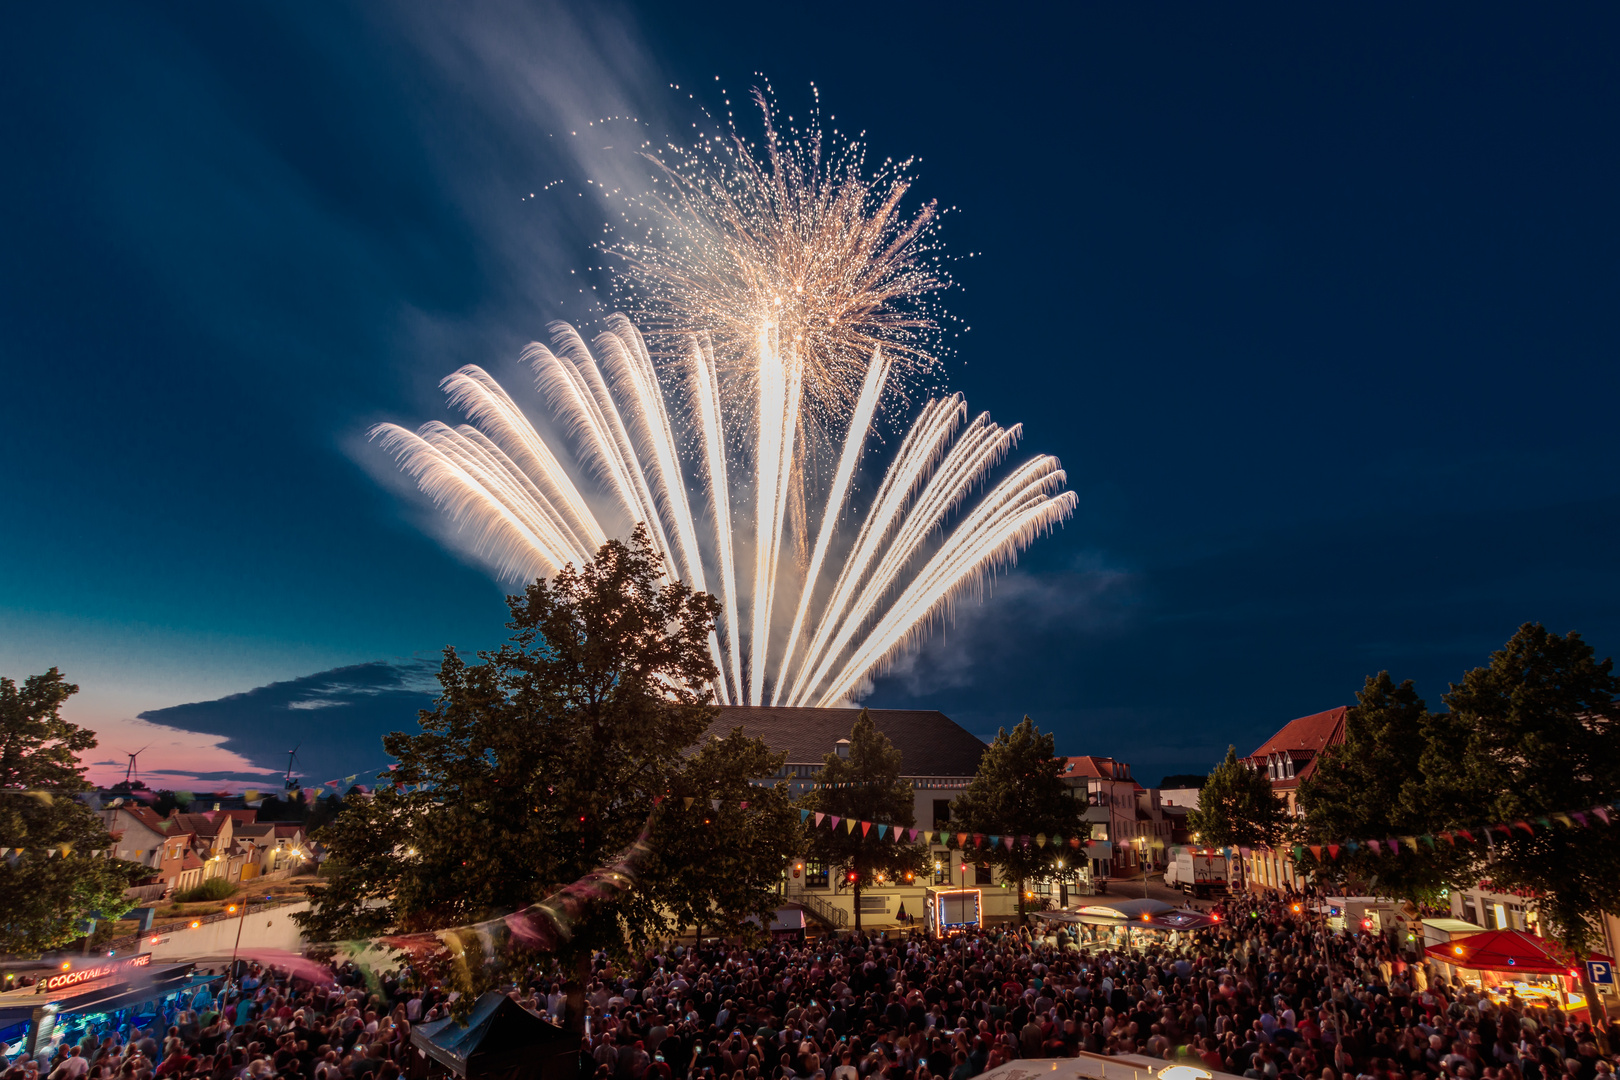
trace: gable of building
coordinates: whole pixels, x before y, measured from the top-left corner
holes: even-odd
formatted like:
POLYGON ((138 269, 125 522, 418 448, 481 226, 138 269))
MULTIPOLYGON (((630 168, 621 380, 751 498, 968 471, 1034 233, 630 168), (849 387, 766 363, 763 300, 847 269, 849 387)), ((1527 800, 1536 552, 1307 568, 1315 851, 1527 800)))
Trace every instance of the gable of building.
POLYGON ((1340 707, 1292 720, 1244 760, 1247 764, 1267 774, 1276 788, 1293 788, 1313 773, 1317 762, 1326 750, 1343 743, 1345 736, 1345 719, 1348 708, 1340 707))

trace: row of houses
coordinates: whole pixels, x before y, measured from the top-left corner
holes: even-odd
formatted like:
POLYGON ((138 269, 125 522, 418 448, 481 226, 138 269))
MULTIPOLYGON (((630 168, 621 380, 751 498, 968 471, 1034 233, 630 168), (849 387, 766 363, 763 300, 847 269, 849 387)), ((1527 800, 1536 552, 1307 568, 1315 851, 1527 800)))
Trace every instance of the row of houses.
POLYGON ((148 807, 130 800, 104 806, 98 813, 113 840, 109 855, 150 867, 152 875, 144 884, 165 884, 167 893, 182 892, 199 886, 211 878, 222 878, 233 885, 295 869, 308 858, 303 827, 297 823, 257 822, 257 809, 220 809, 217 803, 212 811, 182 813, 176 809, 166 819, 148 807))

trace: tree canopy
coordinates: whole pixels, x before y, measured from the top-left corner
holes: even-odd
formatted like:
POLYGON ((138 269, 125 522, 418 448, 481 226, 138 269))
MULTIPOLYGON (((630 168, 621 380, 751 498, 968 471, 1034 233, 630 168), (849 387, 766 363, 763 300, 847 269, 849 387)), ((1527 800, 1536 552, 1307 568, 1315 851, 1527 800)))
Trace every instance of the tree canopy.
POLYGON ((1010 733, 1003 727, 981 758, 975 778, 952 804, 953 826, 965 831, 1015 837, 1013 845, 991 847, 982 858, 1001 868, 1003 879, 1017 884, 1020 915, 1025 912, 1025 882, 1050 876, 1064 857, 1063 848, 1043 842, 1054 836, 1072 837, 1085 835, 1085 805, 1062 780, 1063 761, 1056 757, 1054 735, 1041 732, 1027 715, 1010 733))
POLYGON ((1198 807, 1188 813, 1188 826, 1198 844, 1216 847, 1248 847, 1277 844, 1287 832, 1289 822, 1283 803, 1275 794, 1266 775, 1243 764, 1236 756, 1235 747, 1229 746, 1226 758, 1212 770, 1201 791, 1198 807))
MULTIPOLYGON (((1409 679, 1397 685, 1387 671, 1369 677, 1346 716, 1345 742, 1326 751, 1299 789, 1299 803, 1304 812, 1306 837, 1318 844, 1336 843, 1345 838, 1425 833, 1442 808, 1436 805, 1434 788, 1425 781, 1421 763, 1429 740, 1435 737, 1443 720, 1431 713, 1409 679)), ((1320 883, 1358 881, 1385 894, 1430 904, 1467 867, 1470 857, 1457 849, 1429 850, 1418 852, 1401 849, 1391 856, 1364 849, 1314 861, 1313 871, 1320 883)))
POLYGON ((62 719, 61 707, 78 689, 53 668, 18 685, 10 678, 0 678, 0 850, 0 896, 6 897, 0 921, 0 952, 31 955, 68 944, 84 935, 88 919, 114 920, 131 906, 123 895, 125 888, 146 870, 137 864, 109 858, 103 854, 113 841, 97 815, 75 796, 91 789, 78 756, 98 745, 93 732, 62 719))
POLYGON ((835 751, 827 755, 816 787, 800 801, 808 810, 839 816, 839 826, 809 829, 806 847, 808 856, 823 862, 835 884, 852 874, 856 929, 862 927, 860 895, 880 874, 896 880, 921 871, 927 860, 925 845, 902 843, 891 834, 863 833, 857 824, 851 829, 845 823, 876 822, 908 829, 915 825, 914 794, 910 783, 901 779, 902 753, 876 726, 864 708, 853 725, 847 759, 835 751))
MULTIPOLYGON (((1471 671, 1443 697, 1451 713, 1427 741, 1422 761, 1424 777, 1435 793, 1429 831, 1477 822, 1482 813, 1493 821, 1553 823, 1558 815, 1620 800, 1620 713, 1613 701, 1620 688, 1610 659, 1597 660, 1593 649, 1575 632, 1561 637, 1539 624, 1525 624, 1486 665, 1471 671)), ((1534 891, 1540 913, 1551 923, 1550 929, 1578 955, 1585 956, 1601 938, 1599 911, 1620 911, 1620 835, 1610 829, 1546 827, 1495 838, 1478 873, 1490 878, 1494 889, 1534 891)))
MULTIPOLYGON (((565 955, 601 948, 620 950, 698 921, 733 928, 770 913, 769 889, 778 879, 795 840, 785 792, 748 784, 781 766, 761 741, 736 733, 702 748, 695 745, 714 715, 709 637, 717 605, 711 597, 662 578, 664 567, 642 528, 628 544, 609 540, 583 568, 570 567, 508 599, 510 640, 472 665, 447 648, 439 674, 440 694, 433 708, 420 713, 420 733, 387 735, 383 746, 399 762, 372 797, 353 797, 321 835, 337 869, 303 922, 316 941, 464 925, 522 908, 614 861, 648 827, 652 833, 635 888, 597 906, 573 927, 565 955)), ((489 970, 524 961, 521 949, 512 947, 489 970)))

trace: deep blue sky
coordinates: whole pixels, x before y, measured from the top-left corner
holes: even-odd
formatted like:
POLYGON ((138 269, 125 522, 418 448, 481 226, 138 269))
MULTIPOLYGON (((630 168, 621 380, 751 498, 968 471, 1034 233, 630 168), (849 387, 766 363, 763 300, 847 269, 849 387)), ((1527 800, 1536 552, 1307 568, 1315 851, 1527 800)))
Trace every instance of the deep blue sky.
POLYGON ((840 124, 863 129, 876 156, 920 157, 921 194, 957 208, 943 235, 964 262, 950 307, 972 328, 947 376, 973 407, 1025 425, 1027 449, 1061 456, 1080 511, 867 700, 875 706, 936 706, 979 733, 1030 714, 1070 753, 1116 753, 1144 777, 1207 766, 1232 741, 1246 752, 1288 718, 1348 702, 1365 675, 1386 667, 1432 699, 1528 619, 1584 632, 1605 656, 1620 648, 1620 456, 1614 419, 1620 322, 1618 14, 1607 6, 1246 6, 727 5, 422 5, 99 5, 19 9, 1 41, 0 444, 9 513, 0 516, 0 673, 18 677, 56 663, 85 688, 73 715, 105 731, 106 760, 153 740, 142 767, 239 777, 307 735, 312 772, 374 767, 376 731, 411 724, 414 693, 439 648, 497 642, 504 592, 362 438, 371 422, 447 418, 434 383, 460 363, 481 362, 533 405, 515 358, 552 318, 579 316, 578 277, 603 218, 581 181, 632 175, 628 133, 678 134, 695 119, 683 88, 744 90, 766 72, 791 112, 813 79, 840 124), (616 150, 565 135, 583 118, 615 117, 616 150))

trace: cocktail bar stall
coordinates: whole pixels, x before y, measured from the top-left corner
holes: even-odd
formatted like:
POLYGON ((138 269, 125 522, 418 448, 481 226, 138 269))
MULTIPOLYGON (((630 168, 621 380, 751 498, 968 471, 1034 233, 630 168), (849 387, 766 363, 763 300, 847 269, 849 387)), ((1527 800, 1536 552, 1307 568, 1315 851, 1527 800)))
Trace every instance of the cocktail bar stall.
POLYGON ((196 976, 192 964, 155 965, 150 953, 115 959, 89 957, 64 963, 62 969, 39 979, 34 985, 0 992, 0 1040, 9 1058, 25 1051, 33 1053, 53 1044, 77 1044, 89 1029, 103 1032, 128 1026, 143 1028, 175 1009, 182 994, 193 991, 199 985, 224 976, 196 976))
MULTIPOLYGON (((1473 933, 1428 945, 1424 951, 1429 958, 1445 966, 1453 977, 1501 1004, 1512 994, 1528 1004, 1574 1013, 1587 1010, 1576 961, 1566 955, 1557 943, 1522 931, 1496 930, 1473 933)), ((1613 961, 1610 957, 1593 955, 1589 960, 1612 967, 1613 961)))

